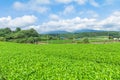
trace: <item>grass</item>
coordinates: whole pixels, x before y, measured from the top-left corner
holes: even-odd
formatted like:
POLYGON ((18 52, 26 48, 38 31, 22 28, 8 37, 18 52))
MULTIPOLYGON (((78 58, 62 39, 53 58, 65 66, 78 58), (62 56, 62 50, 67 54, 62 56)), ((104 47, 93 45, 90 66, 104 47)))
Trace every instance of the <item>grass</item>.
POLYGON ((44 42, 43 43, 56 44, 63 44, 68 43, 72 43, 72 40, 49 40, 47 41, 48 40, 44 41, 41 41, 41 43, 44 42))
MULTIPOLYGON (((55 44, 60 44, 73 43, 84 43, 83 39, 84 41, 84 38, 79 38, 81 39, 73 39, 59 40, 52 40, 40 41, 40 43, 44 43, 55 44)), ((109 36, 98 36, 94 37, 88 37, 90 43, 97 42, 108 42, 113 40, 109 40, 108 37, 109 36)))
POLYGON ((29 44, 22 44, 12 43, 0 42, 0 80, 120 80, 120 43, 104 44, 58 44, 35 45, 29 44))

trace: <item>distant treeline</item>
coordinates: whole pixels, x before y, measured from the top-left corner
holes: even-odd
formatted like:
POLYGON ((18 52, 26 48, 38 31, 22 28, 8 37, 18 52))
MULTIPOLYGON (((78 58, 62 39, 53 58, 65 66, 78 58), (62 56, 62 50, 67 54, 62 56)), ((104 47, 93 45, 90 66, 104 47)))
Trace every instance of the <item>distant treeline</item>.
POLYGON ((24 30, 19 29, 21 28, 17 28, 15 29, 17 30, 13 31, 9 28, 3 28, 5 29, 0 29, 0 41, 8 41, 22 43, 37 43, 40 39, 39 35, 36 30, 32 29, 24 30))
POLYGON ((16 30, 14 30, 14 31, 9 28, 3 28, 5 29, 0 29, 0 41, 7 41, 11 42, 24 43, 37 43, 41 41, 54 40, 59 40, 63 39, 61 40, 65 39, 63 40, 68 39, 75 39, 87 37, 93 37, 104 36, 108 36, 109 39, 118 38, 120 37, 120 32, 114 31, 106 31, 90 32, 84 32, 74 33, 58 34, 39 34, 36 30, 32 28, 32 29, 25 30, 21 30, 21 28, 16 28, 16 30))
MULTIPOLYGON (((89 37, 93 37, 104 36, 108 36, 109 39, 118 38, 120 38, 120 32, 116 31, 98 31, 94 32, 85 32, 73 33, 59 34, 49 34, 50 38, 50 39, 54 39, 58 38, 63 39, 71 39, 75 38, 75 39, 89 37)), ((48 35, 47 33, 46 37, 48 35)))

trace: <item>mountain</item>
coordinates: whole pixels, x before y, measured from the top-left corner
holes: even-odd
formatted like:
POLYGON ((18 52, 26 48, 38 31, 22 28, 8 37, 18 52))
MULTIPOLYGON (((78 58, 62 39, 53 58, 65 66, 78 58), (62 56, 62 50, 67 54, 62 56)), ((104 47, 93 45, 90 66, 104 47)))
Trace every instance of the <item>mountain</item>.
POLYGON ((50 31, 42 34, 65 34, 70 32, 59 30, 55 30, 57 31, 50 31))
POLYGON ((74 31, 74 33, 87 32, 99 32, 103 30, 99 30, 87 29, 80 29, 82 30, 78 30, 74 31))
POLYGON ((88 29, 79 29, 81 30, 77 30, 73 32, 70 32, 61 30, 51 31, 43 33, 41 34, 64 34, 71 33, 75 33, 88 32, 100 32, 102 30, 98 30, 88 29))

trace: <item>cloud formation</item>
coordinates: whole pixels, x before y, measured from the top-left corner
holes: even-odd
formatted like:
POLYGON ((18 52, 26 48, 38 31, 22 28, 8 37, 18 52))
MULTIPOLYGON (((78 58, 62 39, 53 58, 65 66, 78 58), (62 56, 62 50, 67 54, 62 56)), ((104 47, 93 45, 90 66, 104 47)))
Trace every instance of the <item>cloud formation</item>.
POLYGON ((13 8, 17 10, 30 11, 28 10, 33 11, 41 13, 44 13, 48 11, 50 9, 44 5, 46 5, 50 4, 50 1, 48 0, 30 0, 26 3, 19 2, 15 2, 13 5, 13 8))
POLYGON ((48 0, 29 0, 29 1, 25 3, 16 1, 15 3, 14 1, 13 7, 14 9, 19 10, 24 10, 25 11, 30 10, 41 13, 44 13, 50 10, 50 6, 47 6, 54 3, 56 4, 59 3, 68 4, 73 2, 78 4, 81 5, 86 5, 84 4, 88 3, 93 6, 96 7, 100 6, 99 5, 95 0, 50 0, 52 1, 48 0))
POLYGON ((50 14, 49 17, 51 20, 59 20, 60 18, 58 15, 54 14, 50 14))
POLYGON ((99 7, 99 4, 94 0, 89 0, 89 2, 92 6, 96 7, 99 7))
POLYGON ((44 23, 40 25, 39 24, 36 28, 34 25, 34 29, 35 27, 37 31, 38 29, 38 31, 44 33, 42 32, 54 31, 61 30, 70 32, 81 29, 91 28, 92 26, 89 25, 94 25, 96 21, 96 19, 91 19, 85 18, 83 19, 79 17, 75 17, 77 18, 63 20, 55 21, 50 21, 46 23, 44 23))
POLYGON ((98 15, 95 11, 91 10, 86 10, 84 11, 80 11, 79 14, 80 16, 90 18, 98 18, 99 17, 99 13, 98 15))
POLYGON ((72 2, 74 0, 55 0, 56 2, 61 3, 67 4, 72 2))
POLYGON ((67 15, 71 13, 74 13, 75 11, 75 9, 73 5, 68 5, 70 6, 66 6, 63 12, 63 15, 67 15))
POLYGON ((97 24, 103 28, 101 29, 110 30, 120 31, 120 21, 119 23, 120 19, 120 11, 117 11, 115 12, 111 15, 110 16, 103 20, 100 20, 102 21, 97 24))
POLYGON ((11 16, 5 17, 0 18, 0 25, 1 23, 0 28, 10 27, 9 28, 13 29, 17 27, 24 28, 34 24, 36 21, 37 19, 38 18, 33 15, 24 15, 26 16, 18 17, 17 17, 13 19, 11 16))
POLYGON ((59 3, 68 4, 74 2, 80 5, 86 5, 84 4, 88 3, 95 7, 99 7, 99 4, 94 0, 54 0, 59 3))
POLYGON ((37 17, 36 17, 33 15, 27 15, 20 17, 13 18, 9 16, 8 17, 4 17, 0 18, 0 25, 1 23, 0 28, 10 27, 9 28, 13 29, 17 27, 19 27, 23 29, 27 29, 32 28, 36 29, 39 33, 43 33, 45 32, 61 30, 71 32, 76 30, 85 29, 103 30, 113 30, 117 31, 120 30, 120 11, 117 11, 113 13, 108 17, 102 20, 98 20, 95 16, 95 18, 85 18, 77 17, 70 19, 61 19, 58 15, 54 14, 52 14, 48 17, 50 17, 50 21, 46 22, 44 22, 41 24, 35 25, 36 21, 37 21, 37 17))
POLYGON ((31 26, 37 30, 37 31, 42 33, 50 31, 53 31, 62 30, 71 32, 77 30, 83 29, 87 29, 102 30, 108 30, 112 31, 113 30, 117 31, 120 30, 120 21, 119 23, 120 19, 120 12, 118 11, 116 12, 115 12, 108 17, 102 20, 98 20, 97 18, 84 18, 76 17, 72 19, 59 19, 59 21, 56 21, 52 20, 48 22, 44 23, 40 24, 42 25, 33 26, 31 26))

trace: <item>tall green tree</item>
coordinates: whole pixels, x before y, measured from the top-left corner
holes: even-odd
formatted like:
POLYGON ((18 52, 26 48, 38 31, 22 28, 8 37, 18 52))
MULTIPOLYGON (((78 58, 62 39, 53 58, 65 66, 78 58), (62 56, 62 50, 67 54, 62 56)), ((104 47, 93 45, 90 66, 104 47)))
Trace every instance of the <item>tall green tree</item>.
POLYGON ((16 32, 22 31, 21 30, 21 28, 17 27, 15 31, 16 32))

